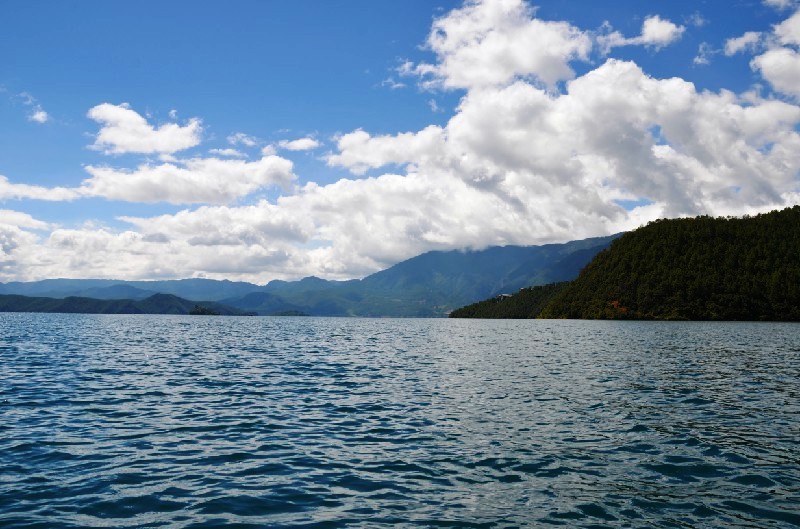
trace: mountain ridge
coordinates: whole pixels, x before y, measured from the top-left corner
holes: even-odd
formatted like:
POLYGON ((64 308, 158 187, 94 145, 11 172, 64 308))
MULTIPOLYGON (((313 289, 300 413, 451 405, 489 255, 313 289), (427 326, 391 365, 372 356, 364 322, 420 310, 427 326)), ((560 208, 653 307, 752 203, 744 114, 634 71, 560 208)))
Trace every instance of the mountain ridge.
POLYGON ((57 313, 108 314, 155 314, 188 315, 192 314, 205 315, 238 316, 251 316, 256 314, 215 302, 187 300, 171 294, 155 294, 141 300, 125 299, 98 299, 74 296, 70 296, 63 298, 33 297, 14 294, 0 294, 0 312, 34 312, 57 313))
POLYGON ((0 293, 57 298, 72 296, 111 300, 120 298, 123 292, 128 299, 144 299, 156 293, 172 294, 188 300, 203 300, 222 303, 244 311, 253 311, 261 315, 284 313, 301 313, 322 316, 347 316, 442 317, 457 307, 495 294, 515 292, 521 288, 575 277, 583 266, 598 252, 609 245, 619 234, 609 236, 535 246, 500 246, 477 250, 430 251, 411 258, 361 279, 334 281, 311 276, 295 281, 274 280, 264 285, 241 282, 200 278, 152 281, 118 281, 106 279, 49 279, 36 282, 13 282, 0 284, 0 293))

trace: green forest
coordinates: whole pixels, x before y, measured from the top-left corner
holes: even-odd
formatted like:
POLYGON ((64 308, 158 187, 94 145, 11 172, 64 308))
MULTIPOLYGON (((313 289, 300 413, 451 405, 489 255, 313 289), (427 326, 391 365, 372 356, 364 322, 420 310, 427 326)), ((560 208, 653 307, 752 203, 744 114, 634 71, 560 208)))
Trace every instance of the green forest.
POLYGON ((451 317, 517 317, 596 319, 736 320, 800 321, 800 205, 788 209, 742 218, 713 218, 708 216, 654 221, 615 240, 608 249, 601 252, 584 268, 575 280, 561 286, 554 284, 550 290, 540 289, 537 294, 548 295, 545 300, 524 289, 510 298, 487 300, 453 312, 451 317), (532 310, 523 316, 527 308, 513 309, 527 303, 532 310))
POLYGON ((450 313, 449 318, 482 318, 505 319, 519 319, 536 318, 554 296, 568 286, 569 282, 560 282, 539 286, 524 288, 512 295, 501 295, 457 309, 450 313))

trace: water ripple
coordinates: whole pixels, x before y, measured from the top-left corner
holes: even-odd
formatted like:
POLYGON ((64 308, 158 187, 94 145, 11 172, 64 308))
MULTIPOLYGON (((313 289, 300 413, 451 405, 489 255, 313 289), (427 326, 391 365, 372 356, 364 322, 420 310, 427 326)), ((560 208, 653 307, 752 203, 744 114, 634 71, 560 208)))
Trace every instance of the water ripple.
POLYGON ((0 526, 5 528, 162 527, 166 528, 363 527, 697 527, 800 527, 800 326, 792 324, 242 318, 2 314, 0 324, 0 526))

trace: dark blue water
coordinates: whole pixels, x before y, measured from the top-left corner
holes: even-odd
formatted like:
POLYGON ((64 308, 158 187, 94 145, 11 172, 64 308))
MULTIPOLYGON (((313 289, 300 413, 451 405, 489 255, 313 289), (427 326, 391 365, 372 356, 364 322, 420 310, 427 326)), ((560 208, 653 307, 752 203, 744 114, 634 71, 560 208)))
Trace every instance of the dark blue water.
POLYGON ((791 324, 329 319, 0 314, 0 528, 131 527, 547 527, 800 527, 800 326, 791 324))

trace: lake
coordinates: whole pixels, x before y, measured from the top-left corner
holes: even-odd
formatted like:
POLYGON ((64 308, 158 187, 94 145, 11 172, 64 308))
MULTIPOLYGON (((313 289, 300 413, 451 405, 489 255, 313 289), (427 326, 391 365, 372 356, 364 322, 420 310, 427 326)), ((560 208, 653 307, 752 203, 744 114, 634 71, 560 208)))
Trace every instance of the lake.
POLYGON ((393 527, 622 527, 800 527, 800 324, 390 319, 260 318, 0 314, 0 525, 4 528, 164 527, 168 528, 393 527))

